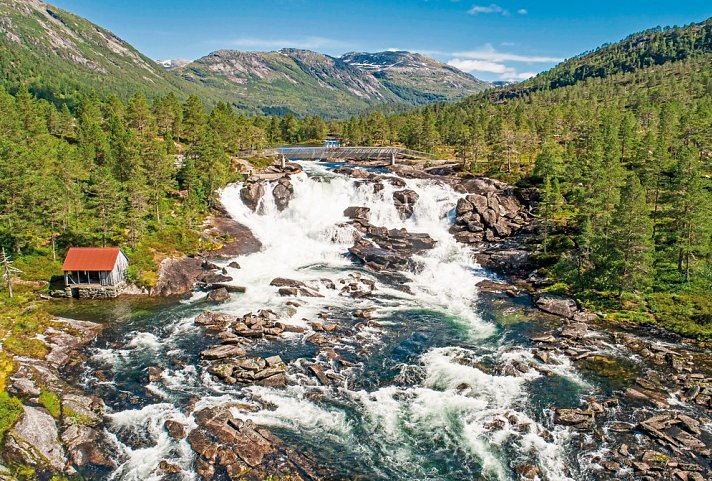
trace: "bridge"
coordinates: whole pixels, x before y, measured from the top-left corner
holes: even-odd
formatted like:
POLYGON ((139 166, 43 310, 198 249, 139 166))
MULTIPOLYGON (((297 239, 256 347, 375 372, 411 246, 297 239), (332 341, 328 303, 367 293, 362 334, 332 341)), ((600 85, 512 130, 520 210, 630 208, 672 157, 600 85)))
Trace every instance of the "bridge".
POLYGON ((267 157, 277 157, 283 162, 287 160, 343 161, 350 160, 357 161, 380 160, 386 160, 394 164, 397 158, 406 159, 435 159, 435 155, 408 149, 393 147, 281 147, 266 150, 261 153, 267 157))

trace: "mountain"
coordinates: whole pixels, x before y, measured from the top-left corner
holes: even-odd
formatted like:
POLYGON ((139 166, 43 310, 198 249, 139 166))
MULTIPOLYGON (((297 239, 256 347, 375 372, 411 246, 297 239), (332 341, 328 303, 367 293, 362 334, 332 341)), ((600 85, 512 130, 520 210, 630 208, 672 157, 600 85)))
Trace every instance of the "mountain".
POLYGON ((487 88, 491 85, 451 66, 439 62, 422 54, 400 51, 387 51, 375 53, 359 53, 353 52, 343 55, 340 59, 351 66, 370 73, 405 102, 416 105, 439 101, 456 99, 487 88))
POLYGON ((206 98, 214 98, 207 92, 192 84, 185 82, 139 52, 133 47, 109 31, 73 14, 37 0, 3 0, 0 4, 0 82, 11 88, 22 82, 28 84, 35 93, 51 100, 71 101, 73 95, 81 91, 93 90, 101 94, 113 93, 125 98, 138 90, 152 96, 173 92, 187 94, 196 93, 206 98))
POLYGON ((180 60, 153 61, 109 31, 69 12, 37 0, 1 0, 0 8, 0 83, 11 89, 25 82, 35 94, 53 101, 71 103, 80 92, 94 91, 101 95, 114 94, 125 99, 139 90, 151 98, 173 92, 184 98, 193 93, 209 104, 221 99, 246 112, 272 114, 324 115, 333 118, 349 116, 371 107, 402 104, 415 105, 461 97, 484 89, 488 84, 424 56, 405 52, 385 52, 377 54, 352 54, 337 58, 305 50, 285 49, 278 52, 243 52, 220 50, 192 62, 180 60))
POLYGON ((707 56, 712 52, 712 17, 702 22, 680 27, 654 28, 633 34, 618 42, 604 45, 590 52, 585 53, 565 61, 551 69, 523 82, 499 92, 499 96, 512 96, 539 90, 552 89, 568 86, 593 78, 605 78, 617 74, 629 73, 659 65, 707 56))
POLYGON ((333 117, 356 113, 374 105, 397 103, 416 105, 459 98, 484 90, 488 84, 454 68, 419 54, 404 52, 350 53, 338 58, 307 50, 284 49, 274 52, 248 52, 225 50, 214 52, 183 67, 174 70, 186 80, 224 91, 241 106, 247 108, 258 106, 263 113, 283 113, 289 111, 306 114, 319 114, 333 117))

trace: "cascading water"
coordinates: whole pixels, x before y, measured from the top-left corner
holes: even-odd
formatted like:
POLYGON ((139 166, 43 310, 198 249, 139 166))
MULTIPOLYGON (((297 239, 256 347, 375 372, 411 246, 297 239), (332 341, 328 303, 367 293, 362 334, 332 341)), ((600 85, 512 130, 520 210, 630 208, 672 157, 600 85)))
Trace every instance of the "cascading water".
MULTIPOLYGON (((279 212, 268 187, 255 213, 240 200, 240 185, 227 186, 221 198, 231 217, 252 230, 263 246, 260 252, 236 258, 242 269, 227 268, 236 285, 247 286, 247 291, 220 306, 218 310, 241 315, 261 309, 273 309, 284 323, 309 328, 320 312, 327 311, 332 318, 350 319, 355 309, 373 309, 374 324, 339 340, 338 348, 352 355, 356 365, 340 373, 344 382, 324 387, 290 370, 287 388, 235 387, 216 381, 199 364, 199 350, 210 343, 191 320, 205 308, 199 295, 143 325, 124 326, 130 337, 95 352, 87 378, 95 379, 97 370, 110 369, 115 377, 102 383, 117 398, 108 428, 120 454, 120 465, 109 477, 118 480, 159 480, 158 463, 165 458, 182 466, 187 480, 195 477, 190 468, 193 459, 188 442, 173 440, 161 428, 168 418, 195 425, 191 414, 202 408, 242 400, 252 408, 235 414, 273 429, 298 450, 305 450, 337 475, 388 480, 516 479, 515 468, 526 463, 538 466, 546 480, 561 480, 577 478, 566 447, 567 429, 545 429, 542 409, 534 401, 550 381, 534 370, 513 375, 506 367, 533 358, 529 349, 515 345, 495 323, 484 320, 477 309, 477 282, 489 275, 474 262, 468 249, 455 242, 448 230, 459 194, 447 185, 429 180, 407 179, 407 187, 419 195, 412 218, 403 221, 393 203, 394 186, 384 181, 384 189, 375 193, 372 185, 334 173, 317 164, 306 164, 307 172, 292 176, 294 195, 287 209, 279 212), (324 297, 299 298, 296 310, 269 283, 278 276, 308 283, 347 278, 350 273, 367 274, 346 255, 354 240, 354 231, 342 213, 349 206, 369 206, 371 224, 429 234, 438 245, 414 259, 419 268, 404 273, 408 290, 377 277, 373 295, 356 299, 339 295, 339 290, 320 290, 324 297), (136 381, 149 365, 164 365, 161 378, 138 390, 136 381), (153 403, 136 394, 145 391, 153 403)), ((289 334, 277 341, 256 341, 255 353, 280 354, 286 362, 320 355, 302 334, 289 334)), ((577 377, 565 358, 551 368, 558 383, 574 391, 591 389, 577 377)))

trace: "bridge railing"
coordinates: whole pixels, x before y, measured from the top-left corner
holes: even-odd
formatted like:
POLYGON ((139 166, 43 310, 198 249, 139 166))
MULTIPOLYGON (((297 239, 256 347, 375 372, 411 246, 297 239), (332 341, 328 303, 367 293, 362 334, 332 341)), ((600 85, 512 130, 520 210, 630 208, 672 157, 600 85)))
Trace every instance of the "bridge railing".
POLYGON ((430 159, 435 159, 435 155, 410 149, 406 149, 395 147, 278 147, 280 148, 268 149, 261 153, 265 156, 283 156, 290 159, 315 160, 377 160, 379 159, 388 160, 395 156, 401 158, 430 159))

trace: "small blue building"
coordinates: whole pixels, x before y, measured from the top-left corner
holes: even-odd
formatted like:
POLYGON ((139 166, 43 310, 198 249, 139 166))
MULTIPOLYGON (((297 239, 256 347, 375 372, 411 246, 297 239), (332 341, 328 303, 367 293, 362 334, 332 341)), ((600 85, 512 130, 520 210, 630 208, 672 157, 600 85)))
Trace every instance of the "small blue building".
POLYGON ((329 138, 325 140, 324 144, 324 148, 339 148, 340 146, 340 140, 337 138, 329 138))

